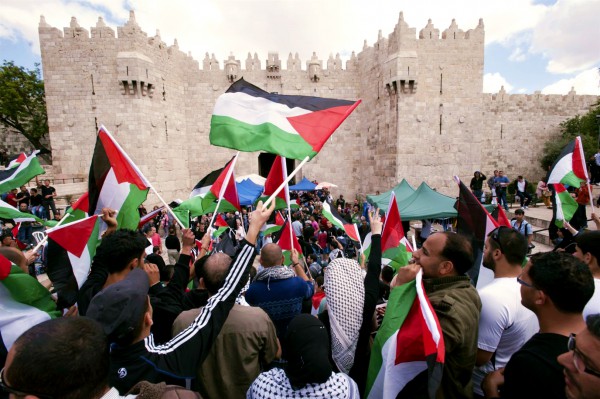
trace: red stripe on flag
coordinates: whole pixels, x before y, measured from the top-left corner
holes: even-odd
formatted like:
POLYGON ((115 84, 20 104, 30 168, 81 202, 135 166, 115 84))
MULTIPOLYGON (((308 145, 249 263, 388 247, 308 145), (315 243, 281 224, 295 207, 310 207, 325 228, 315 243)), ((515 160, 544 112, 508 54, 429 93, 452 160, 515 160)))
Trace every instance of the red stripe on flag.
POLYGON ((0 280, 5 280, 3 279, 7 278, 10 273, 12 265, 12 264, 7 258, 2 255, 0 255, 0 280))

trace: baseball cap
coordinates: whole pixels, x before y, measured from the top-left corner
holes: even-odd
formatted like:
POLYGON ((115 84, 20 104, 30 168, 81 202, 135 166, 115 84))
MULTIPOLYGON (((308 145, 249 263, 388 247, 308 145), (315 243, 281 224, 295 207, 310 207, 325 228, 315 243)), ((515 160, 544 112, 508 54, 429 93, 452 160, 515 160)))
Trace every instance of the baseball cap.
POLYGON ((119 341, 126 340, 139 324, 142 317, 145 312, 149 287, 149 280, 147 274, 141 269, 134 269, 127 275, 125 279, 111 285, 99 292, 91 301, 87 311, 86 316, 96 320, 101 324, 110 341, 119 343, 119 341))

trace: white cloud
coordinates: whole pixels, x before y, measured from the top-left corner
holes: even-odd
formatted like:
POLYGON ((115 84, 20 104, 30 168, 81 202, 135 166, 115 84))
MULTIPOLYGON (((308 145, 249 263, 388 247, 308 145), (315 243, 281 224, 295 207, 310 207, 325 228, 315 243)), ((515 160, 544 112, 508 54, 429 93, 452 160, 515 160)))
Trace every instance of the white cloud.
POLYGON ((370 46, 376 41, 379 29, 386 38, 397 24, 399 12, 403 11, 409 26, 416 28, 416 34, 431 19, 440 33, 450 25, 452 18, 456 18, 459 28, 465 31, 476 27, 480 17, 484 20, 487 44, 497 42, 514 44, 520 35, 534 33, 533 38, 513 52, 512 58, 520 60, 531 42, 531 51, 545 54, 549 60, 549 70, 554 71, 593 65, 600 56, 597 41, 597 26, 592 19, 599 15, 598 0, 560 0, 554 5, 533 4, 533 0, 506 0, 494 2, 484 2, 480 0, 457 0, 450 2, 435 0, 424 0, 399 4, 398 0, 276 0, 205 0, 201 1, 175 0, 165 1, 124 0, 1 0, 0 5, 0 38, 13 40, 19 36, 32 44, 32 51, 40 53, 37 28, 40 14, 44 15, 49 25, 61 28, 69 25, 71 16, 75 16, 81 26, 87 29, 96 24, 98 16, 103 16, 107 24, 116 30, 117 24, 123 24, 128 18, 129 7, 135 9, 137 22, 152 37, 159 28, 162 40, 171 45, 176 37, 183 52, 191 51, 200 62, 205 52, 212 53, 222 62, 231 52, 239 59, 245 61, 248 52, 257 53, 263 65, 269 51, 278 51, 284 65, 289 53, 299 53, 303 66, 315 50, 320 59, 326 60, 330 54, 340 53, 343 59, 347 59, 353 51, 361 52, 365 38, 370 46))
POLYGON ((510 61, 517 62, 521 62, 525 60, 526 59, 526 55, 522 49, 520 48, 522 47, 516 47, 513 51, 509 56, 508 58, 510 61))
POLYGON ((548 8, 543 18, 533 32, 531 51, 543 54, 549 59, 547 70, 552 73, 571 73, 586 70, 600 62, 600 30, 598 26, 598 18, 600 14, 600 2, 596 0, 558 0, 555 4, 548 8))
POLYGON ((580 73, 574 77, 569 79, 562 79, 552 84, 545 87, 542 91, 543 94, 567 94, 573 87, 577 94, 600 95, 600 73, 598 68, 592 68, 580 73))
POLYGON ((506 92, 510 92, 513 90, 513 86, 499 73, 486 73, 483 78, 483 93, 498 93, 503 85, 506 92))

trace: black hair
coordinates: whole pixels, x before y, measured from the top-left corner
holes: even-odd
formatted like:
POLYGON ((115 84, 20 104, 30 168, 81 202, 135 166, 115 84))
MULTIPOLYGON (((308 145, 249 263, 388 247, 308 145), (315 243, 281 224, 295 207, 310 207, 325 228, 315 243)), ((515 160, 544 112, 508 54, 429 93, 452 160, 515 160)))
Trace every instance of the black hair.
POLYGON ((501 245, 494 239, 491 237, 493 232, 488 235, 489 239, 488 242, 492 247, 494 249, 500 249, 504 255, 507 261, 511 264, 522 264, 527 254, 528 248, 527 240, 524 235, 521 234, 512 228, 501 226, 497 232, 497 240, 499 240, 501 245))
POLYGON ((170 282, 171 279, 174 273, 174 265, 168 264, 170 265, 165 265, 164 269, 163 270, 159 270, 160 276, 160 280, 163 282, 170 282))
POLYGON ((444 234, 446 237, 446 243, 440 255, 452 262, 454 268, 459 275, 467 272, 473 265, 474 261, 472 245, 467 238, 459 234, 450 232, 441 232, 440 234, 444 234))
POLYGON ((591 298, 594 292, 594 279, 587 265, 573 256, 562 252, 548 252, 546 253, 536 254, 530 257, 531 266, 528 273, 534 287, 544 292, 551 299, 558 310, 567 313, 581 313, 588 302, 591 298))
POLYGON ((324 283, 324 276, 320 275, 315 278, 315 281, 318 287, 323 287, 324 283))
POLYGON ((40 395, 64 399, 95 398, 101 396, 108 386, 109 362, 109 349, 108 340, 99 323, 87 317, 65 317, 46 321, 34 326, 22 334, 14 344, 15 355, 9 368, 5 370, 6 378, 15 389, 40 395))
POLYGON ((582 233, 575 236, 575 240, 578 246, 584 254, 589 253, 596 258, 597 262, 600 263, 600 231, 587 231, 582 233))
POLYGON ((389 284, 390 284, 394 276, 394 269, 391 267, 386 265, 382 267, 381 272, 381 279, 385 282, 389 284))
POLYGON ((518 209, 514 211, 515 215, 524 215, 525 213, 522 209, 518 209))
POLYGON ((102 239, 101 243, 98 247, 93 262, 105 265, 109 273, 116 273, 124 270, 132 260, 141 257, 145 249, 149 244, 148 240, 139 232, 127 229, 121 229, 102 239))

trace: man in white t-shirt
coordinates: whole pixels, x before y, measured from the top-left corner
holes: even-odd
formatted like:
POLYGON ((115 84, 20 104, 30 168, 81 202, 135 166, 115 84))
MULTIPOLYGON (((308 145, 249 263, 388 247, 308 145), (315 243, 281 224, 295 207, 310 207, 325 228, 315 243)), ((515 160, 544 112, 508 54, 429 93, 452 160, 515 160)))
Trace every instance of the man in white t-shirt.
POLYGON ((481 383, 486 374, 505 366, 511 356, 540 329, 536 315, 521 304, 520 285, 517 281, 517 277, 522 273, 522 264, 527 252, 527 240, 515 230, 508 227, 503 226, 496 229, 489 234, 484 245, 483 266, 494 271, 494 280, 479 291, 482 304, 479 326, 478 345, 476 364, 473 375, 473 383, 475 396, 483 397, 481 383))
POLYGON ((577 245, 573 255, 580 260, 587 264, 594 278, 595 290, 592 297, 583 310, 583 315, 584 319, 588 316, 592 314, 600 313, 600 266, 599 262, 600 258, 600 231, 596 230, 597 231, 586 231, 576 235, 575 240, 577 245))

